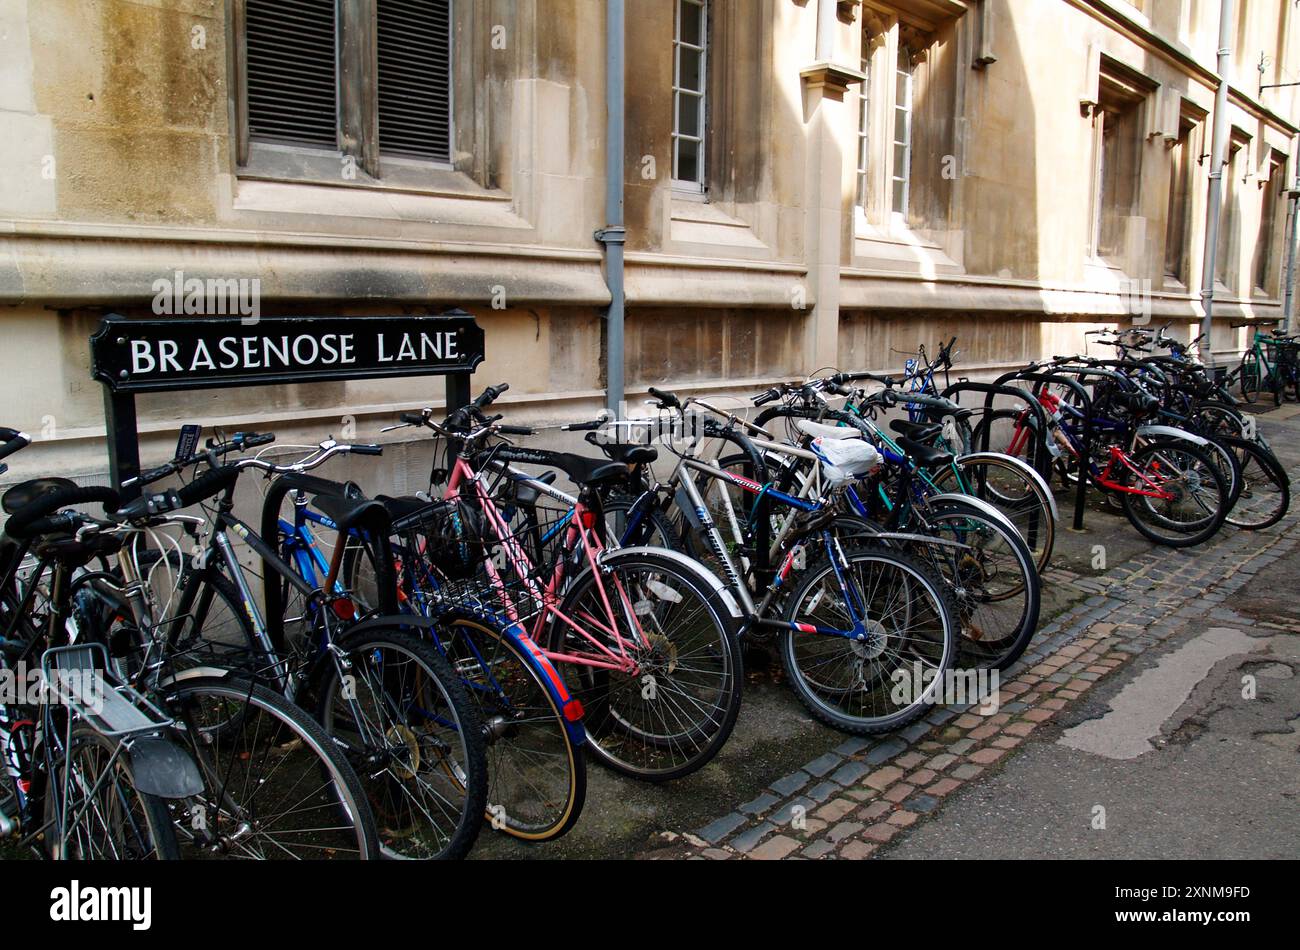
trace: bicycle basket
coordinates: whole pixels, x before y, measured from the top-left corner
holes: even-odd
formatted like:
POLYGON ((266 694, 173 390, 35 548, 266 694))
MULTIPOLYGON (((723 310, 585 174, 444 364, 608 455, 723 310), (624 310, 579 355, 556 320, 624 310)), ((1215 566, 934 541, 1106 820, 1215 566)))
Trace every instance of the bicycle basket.
POLYGON ((414 549, 422 551, 427 559, 447 578, 460 579, 474 576, 486 555, 488 547, 483 515, 476 503, 461 498, 453 502, 435 502, 412 518, 404 518, 394 526, 397 531, 408 538, 414 549))

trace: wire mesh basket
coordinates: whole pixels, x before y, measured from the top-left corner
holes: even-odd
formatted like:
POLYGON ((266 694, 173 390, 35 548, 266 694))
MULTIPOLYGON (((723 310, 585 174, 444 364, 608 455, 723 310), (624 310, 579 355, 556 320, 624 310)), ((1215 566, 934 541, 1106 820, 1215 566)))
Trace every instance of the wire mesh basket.
POLYGON ((545 579, 553 574, 557 544, 571 513, 541 506, 498 509, 511 532, 503 537, 493 528, 482 512, 463 505, 454 511, 432 505, 423 518, 401 520, 393 547, 398 563, 401 595, 415 612, 429 615, 443 604, 502 613, 517 621, 536 617, 546 603, 545 579))

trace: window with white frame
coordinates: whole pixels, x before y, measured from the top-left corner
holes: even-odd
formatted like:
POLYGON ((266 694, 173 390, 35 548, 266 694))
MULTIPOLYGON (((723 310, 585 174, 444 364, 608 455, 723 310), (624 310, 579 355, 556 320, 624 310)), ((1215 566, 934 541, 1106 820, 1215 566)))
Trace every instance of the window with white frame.
POLYGON ((708 0, 677 0, 674 46, 672 168, 674 186, 680 189, 702 193, 706 190, 705 149, 707 110, 708 0))
POLYGON ((895 74, 896 80, 893 129, 893 158, 891 168, 891 212, 906 220, 910 196, 914 67, 912 50, 905 45, 899 44, 895 74))
POLYGON ((864 29, 862 39, 861 68, 864 78, 858 86, 858 144, 856 178, 856 205, 863 208, 867 207, 870 190, 870 146, 871 106, 870 90, 871 76, 871 61, 873 38, 869 31, 864 29))

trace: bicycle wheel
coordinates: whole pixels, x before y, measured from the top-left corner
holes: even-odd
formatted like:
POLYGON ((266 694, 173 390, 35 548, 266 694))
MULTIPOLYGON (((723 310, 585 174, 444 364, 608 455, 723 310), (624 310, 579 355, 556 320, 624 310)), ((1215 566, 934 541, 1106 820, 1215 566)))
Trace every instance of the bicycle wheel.
POLYGON ((1024 652, 1036 631, 1041 607, 1041 584, 1028 545, 1010 528, 973 507, 952 502, 930 507, 922 516, 930 535, 962 546, 915 544, 911 554, 949 583, 960 624, 958 663, 964 668, 1006 669, 1024 652))
POLYGON ((678 529, 667 515, 655 504, 643 505, 637 512, 636 521, 629 532, 628 525, 636 499, 626 495, 613 495, 602 502, 609 529, 609 536, 623 546, 652 546, 675 550, 683 549, 678 529))
POLYGON ((1258 355, 1252 351, 1245 355, 1239 368, 1239 380, 1241 394, 1245 402, 1253 405, 1257 403, 1262 390, 1263 378, 1262 367, 1258 355))
POLYGON ((175 615, 166 619, 168 643, 176 650, 192 654, 194 662, 217 665, 254 675, 266 672, 267 661, 263 650, 256 640, 251 620, 236 586, 225 574, 212 567, 189 574, 182 579, 175 615))
POLYGON ((971 442, 976 451, 989 451, 1020 459, 1049 481, 1052 474, 1052 455, 1038 430, 1035 417, 1026 410, 1012 409, 997 409, 984 413, 975 427, 971 442))
POLYGON ((51 823, 45 834, 46 852, 55 860, 176 860, 181 854, 166 801, 136 790, 128 753, 119 744, 83 722, 72 726, 69 746, 48 777, 44 800, 46 822, 51 823), (66 823, 60 836, 60 815, 66 823))
POLYGON ((1209 401, 1198 404, 1191 414, 1195 431, 1207 437, 1217 438, 1222 437, 1238 438, 1244 436, 1246 428, 1241 412, 1232 406, 1214 401, 1209 401))
POLYGON ((836 566, 824 557, 807 569, 785 604, 784 619, 804 629, 780 634, 779 650, 792 687, 815 718, 831 726, 862 735, 894 730, 920 717, 932 705, 957 654, 957 613, 943 582, 908 556, 876 546, 844 547, 843 587, 836 566), (855 627, 846 603, 853 603, 853 613, 861 613, 861 637, 815 633, 817 626, 847 632, 855 627))
POLYGON ((1030 550, 1036 570, 1041 574, 1050 564, 1055 538, 1055 523, 1051 501, 1038 483, 1020 467, 1008 461, 984 458, 947 466, 931 476, 936 487, 943 491, 967 494, 991 504, 1013 524, 1030 550))
MULTIPOLYGON (((1227 509, 1229 513, 1235 505, 1243 487, 1241 463, 1238 457, 1219 439, 1207 439, 1208 445, 1198 447, 1215 465, 1223 479, 1227 492, 1227 509)), ((1178 445, 1178 440, 1169 440, 1158 436, 1154 441, 1178 445)))
POLYGON ((487 819, 498 830, 525 841, 542 841, 558 838, 571 829, 581 815, 586 793, 586 771, 583 747, 574 743, 563 714, 535 665, 516 640, 499 627, 471 614, 439 613, 438 645, 478 706, 487 737, 488 800, 487 819))
POLYGON ((1126 515, 1137 530, 1155 543, 1173 547, 1185 547, 1201 543, 1214 535, 1223 524, 1229 509, 1229 492, 1216 462, 1196 446, 1165 441, 1150 443, 1139 448, 1131 457, 1120 477, 1125 488, 1121 500, 1126 515))
POLYGON ((318 860, 373 859, 379 857, 379 839, 373 816, 356 773, 319 724, 297 706, 263 686, 235 677, 201 677, 181 681, 163 688, 163 705, 187 727, 192 751, 205 779, 205 793, 178 810, 177 827, 188 846, 186 856, 318 860))
POLYGON ((477 837, 486 808, 487 773, 482 720, 455 673, 433 645, 404 630, 396 628, 360 630, 342 638, 335 647, 346 656, 346 670, 340 674, 339 663, 329 661, 319 689, 318 718, 357 769, 380 830, 381 847, 385 856, 421 859, 458 859, 467 854, 477 837))
POLYGON ((1252 441, 1238 438, 1223 440, 1241 463, 1243 487, 1236 504, 1226 518, 1227 523, 1245 530, 1262 530, 1279 522, 1289 512, 1290 496, 1290 481, 1283 467, 1273 454, 1252 441))
POLYGON ((622 774, 652 782, 668 781, 695 772, 715 756, 731 733, 740 709, 743 668, 742 654, 729 620, 712 593, 697 576, 666 556, 638 552, 608 558, 599 575, 586 570, 571 581, 549 632, 551 652, 565 655, 554 660, 570 691, 582 704, 589 741, 586 747, 596 760, 622 774))

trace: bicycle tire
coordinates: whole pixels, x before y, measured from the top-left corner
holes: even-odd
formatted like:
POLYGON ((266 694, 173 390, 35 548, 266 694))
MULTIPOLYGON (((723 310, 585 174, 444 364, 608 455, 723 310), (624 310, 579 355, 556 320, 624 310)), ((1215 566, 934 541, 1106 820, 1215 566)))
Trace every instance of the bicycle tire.
MULTIPOLYGON (((778 649, 789 680, 797 696, 814 718, 837 729, 863 735, 887 732, 900 728, 922 716, 933 702, 935 688, 941 686, 957 655, 957 609, 944 583, 905 554, 879 546, 854 546, 842 548, 847 564, 888 563, 903 571, 902 579, 915 585, 927 594, 932 617, 924 617, 927 627, 917 639, 931 644, 936 636, 940 645, 940 657, 932 666, 934 675, 931 684, 900 709, 878 716, 852 715, 834 706, 826 694, 846 695, 852 692, 835 683, 819 683, 820 693, 814 688, 795 651, 805 637, 828 643, 842 638, 786 630, 779 635, 778 649)), ((784 616, 787 622, 806 623, 800 609, 813 585, 835 571, 824 556, 805 569, 786 602, 784 616)), ((875 659, 884 654, 884 646, 873 657, 869 653, 878 646, 874 639, 859 647, 853 642, 844 640, 855 657, 875 659)), ((872 691, 884 687, 884 677, 872 671, 872 691)), ((809 610, 816 610, 826 599, 820 598, 809 610)), ((884 627, 880 621, 873 621, 876 627, 884 627)), ((927 608, 921 606, 917 616, 927 608)), ((873 630, 878 637, 885 635, 873 630)))
MULTIPOLYGON (((359 777, 320 724, 299 706, 265 686, 234 674, 223 677, 189 677, 164 685, 161 691, 162 704, 190 726, 191 747, 208 784, 202 846, 197 843, 200 832, 192 823, 194 803, 192 799, 189 827, 194 846, 206 857, 232 853, 232 847, 248 857, 282 857, 293 852, 281 842, 264 854, 255 850, 250 842, 258 840, 256 826, 248 835, 237 825, 231 842, 211 842, 214 816, 219 827, 222 818, 214 800, 221 798, 210 786, 217 784, 255 789, 254 795, 275 790, 269 779, 237 783, 225 779, 238 765, 255 761, 252 752, 240 751, 229 724, 237 721, 253 732, 255 741, 275 730, 275 740, 287 733, 294 738, 274 743, 273 751, 281 757, 266 775, 283 775, 288 757, 301 751, 317 761, 302 763, 302 774, 319 776, 323 786, 314 794, 317 809, 327 809, 332 820, 350 823, 351 832, 340 825, 337 847, 327 847, 312 841, 301 846, 308 856, 334 858, 354 852, 359 860, 373 860, 380 856, 379 835, 359 777), (244 707, 243 713, 221 717, 215 738, 195 720, 195 707, 203 697, 244 707), (233 752, 229 767, 212 767, 211 756, 225 746, 233 752), (271 722, 265 731, 260 722, 249 726, 248 706, 270 715, 271 722)), ((308 796, 302 794, 301 780, 290 783, 294 798, 291 814, 306 814, 312 810, 304 806, 308 796)), ((275 834, 296 834, 293 829, 281 826, 275 834)), ((267 811, 259 804, 257 815, 267 811)))
POLYGON ((333 740, 341 744, 351 759, 364 763, 358 771, 380 829, 381 849, 386 857, 450 860, 463 858, 472 847, 480 831, 487 804, 487 769, 483 724, 459 677, 432 644, 405 630, 396 619, 393 627, 363 627, 342 636, 334 646, 347 657, 352 683, 341 680, 336 663, 327 661, 318 683, 317 717, 333 740), (393 684, 397 663, 403 664, 402 675, 412 671, 418 687, 435 689, 407 702, 408 678, 393 684), (366 718, 361 727, 370 732, 373 718, 382 725, 383 749, 358 729, 357 714, 366 718), (441 824, 428 809, 433 798, 447 802, 437 808, 456 811, 441 824), (460 747, 428 730, 445 725, 443 733, 460 739, 460 747), (358 702, 358 714, 335 705, 338 700, 358 702), (359 707, 364 700, 374 702, 370 717, 359 707), (437 768, 424 768, 427 754, 437 768), (434 835, 432 844, 425 844, 428 833, 434 835), (400 699, 391 695, 396 684, 400 699))
POLYGON ((488 802, 486 818, 494 829, 530 843, 557 839, 571 830, 581 815, 586 796, 587 781, 584 748, 572 741, 564 716, 534 665, 510 636, 481 617, 452 608, 437 614, 446 635, 440 635, 438 645, 479 705, 487 734, 488 802), (538 786, 538 762, 544 758, 565 771, 548 785, 553 789, 563 786, 559 802, 534 800, 547 794, 538 786), (525 765, 511 766, 503 749, 525 746, 525 765), (495 720, 508 720, 499 728, 495 720))
MULTIPOLYGON (((1162 451, 1166 453, 1175 452, 1185 454, 1203 469, 1215 484, 1215 490, 1218 501, 1212 514, 1191 524, 1198 526, 1184 530, 1176 528, 1171 529, 1172 534, 1160 534, 1144 521, 1138 505, 1147 503, 1144 496, 1128 492, 1122 492, 1121 502, 1126 515, 1135 528, 1152 542, 1171 547, 1191 547, 1209 539, 1221 528, 1228 513, 1228 490, 1217 465, 1211 457, 1194 445, 1175 445, 1167 441, 1147 443, 1132 454, 1130 461, 1139 472, 1144 470, 1143 460, 1162 451)), ((1125 483, 1134 476, 1125 469, 1125 483)))
MULTIPOLYGON (((105 736, 84 721, 72 725, 69 748, 46 779, 44 798, 45 820, 54 824, 46 831, 44 842, 47 855, 56 860, 100 860, 106 858, 118 860, 177 860, 182 856, 166 800, 136 790, 129 754, 121 753, 118 741, 105 736), (62 771, 72 757, 88 748, 98 749, 121 772, 126 781, 109 781, 100 790, 112 792, 98 807, 88 809, 76 828, 69 829, 67 846, 58 840, 58 813, 61 805, 59 791, 64 786, 62 771), (141 818, 148 839, 132 834, 133 840, 114 842, 110 854, 68 848, 79 841, 85 848, 88 838, 98 837, 89 826, 92 821, 105 831, 109 825, 125 824, 128 829, 139 831, 141 818), (124 816, 120 810, 126 800, 133 800, 138 809, 124 816), (76 830, 84 825, 90 830, 89 836, 76 830)), ((99 787, 98 780, 70 782, 73 788, 99 787)))
MULTIPOLYGON (((744 657, 723 606, 693 573, 681 569, 671 558, 646 551, 629 551, 603 566, 601 575, 638 600, 631 602, 634 616, 654 617, 658 630, 648 635, 650 642, 637 656, 639 669, 651 672, 638 676, 559 660, 555 662, 571 693, 583 704, 589 754, 599 763, 623 775, 649 782, 666 782, 693 773, 713 759, 732 732, 741 707, 744 657), (664 633, 664 624, 689 595, 703 614, 699 635, 691 638, 664 633), (656 716, 661 694, 667 707, 672 697, 686 697, 702 711, 699 720, 672 724, 664 713, 656 716), (676 673, 700 673, 680 666, 685 659, 700 656, 714 661, 714 670, 695 680, 676 673), (646 581, 634 585, 633 570, 646 573, 646 581), (652 579, 672 594, 650 587, 652 579), (686 749, 683 756, 673 755, 678 748, 686 749)), ((582 600, 594 590, 600 603, 603 590, 612 604, 623 605, 620 597, 592 585, 596 577, 589 567, 571 581, 559 608, 560 614, 580 622, 585 617, 601 626, 606 619, 582 600)), ((556 654, 589 649, 587 641, 556 619, 549 629, 549 649, 556 654)), ((588 632, 596 628, 588 621, 588 632)))
POLYGON ((1226 523, 1243 530, 1257 531, 1271 527, 1279 522, 1289 511, 1291 497, 1289 477, 1277 457, 1254 441, 1245 439, 1223 439, 1242 462, 1243 490, 1236 504, 1226 517, 1226 523), (1277 496, 1277 500, 1271 507, 1267 505, 1266 496, 1263 504, 1257 503, 1262 491, 1260 483, 1270 486, 1277 496))
MULTIPOLYGON (((986 478, 967 479, 968 483, 985 484, 985 488, 973 494, 994 506, 1014 525, 1027 546, 1033 538, 1031 549, 1036 571, 1041 575, 1050 565, 1055 539, 1055 521, 1052 516, 1052 504, 1039 485, 1012 464, 1000 464, 997 459, 982 459, 976 462, 964 463, 962 467, 968 469, 978 466, 995 468, 1022 485, 1026 494, 1019 498, 1013 497, 995 488, 987 487, 992 483, 986 478)), ((935 487, 942 489, 944 485, 957 479, 957 473, 950 464, 933 475, 935 487)))

